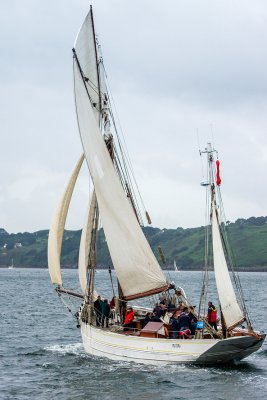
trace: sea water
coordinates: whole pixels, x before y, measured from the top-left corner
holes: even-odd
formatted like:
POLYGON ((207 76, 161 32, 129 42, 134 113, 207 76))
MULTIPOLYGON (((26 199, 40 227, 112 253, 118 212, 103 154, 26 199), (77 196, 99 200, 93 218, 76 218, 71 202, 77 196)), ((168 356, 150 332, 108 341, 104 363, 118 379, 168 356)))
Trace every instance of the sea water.
MULTIPOLYGON (((78 309, 82 302, 64 296, 58 297, 51 287, 48 271, 44 269, 18 269, 0 269, 1 328, 0 355, 0 399, 76 400, 81 399, 134 399, 138 400, 181 399, 262 399, 267 399, 267 346, 265 342, 261 350, 234 366, 214 367, 183 365, 150 366, 127 362, 119 362, 90 356, 85 353, 81 341, 80 330, 76 328, 76 322, 72 312, 78 309)), ((239 273, 244 293, 255 328, 267 331, 266 279, 267 273, 239 273)), ((194 303, 198 303, 201 284, 201 272, 182 272, 168 272, 169 278, 183 287, 194 303)), ((96 274, 96 285, 100 293, 110 299, 112 295, 112 287, 108 271, 102 270, 96 274)), ((64 286, 79 291, 77 270, 63 270, 64 286)), ((214 277, 212 272, 210 278, 211 288, 208 299, 218 305, 215 294, 214 277)), ((114 289, 116 283, 113 276, 114 289)))

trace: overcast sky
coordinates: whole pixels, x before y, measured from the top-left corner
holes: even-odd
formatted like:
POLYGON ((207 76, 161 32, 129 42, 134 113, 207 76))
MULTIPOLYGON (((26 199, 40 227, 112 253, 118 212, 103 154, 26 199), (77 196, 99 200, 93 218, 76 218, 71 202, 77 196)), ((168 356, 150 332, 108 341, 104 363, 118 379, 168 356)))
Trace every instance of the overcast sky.
MULTIPOLYGON (((207 141, 213 140, 221 162, 222 191, 227 219, 232 220, 242 217, 267 215, 267 55, 266 51, 267 33, 267 0, 134 0, 92 0, 96 30, 101 44, 108 76, 140 190, 154 226, 170 228, 199 226, 204 224, 204 189, 198 184, 203 180, 201 160, 198 153, 198 147, 205 148, 207 141)), ((73 95, 72 64, 72 48, 78 30, 89 8, 90 2, 83 0, 10 0, 1 3, 0 17, 1 45, 0 82, 1 88, 0 111, 1 116, 0 175, 0 226, 9 232, 32 231, 49 228, 52 216, 64 186, 82 150, 76 123, 73 95)), ((68 229, 79 229, 82 224, 88 200, 88 174, 85 167, 78 182, 67 225, 68 229)))

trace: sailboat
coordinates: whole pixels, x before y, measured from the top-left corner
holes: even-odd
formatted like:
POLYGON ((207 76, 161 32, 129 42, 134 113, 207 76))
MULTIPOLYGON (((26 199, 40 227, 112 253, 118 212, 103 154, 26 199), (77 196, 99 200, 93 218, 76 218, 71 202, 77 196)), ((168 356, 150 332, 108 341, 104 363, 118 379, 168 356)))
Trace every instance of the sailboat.
POLYGON ((174 262, 174 271, 176 272, 180 271, 179 270, 177 266, 175 259, 174 262))
POLYGON ((8 269, 14 269, 14 262, 12 257, 12 260, 11 265, 8 266, 8 269))
MULTIPOLYGON (((225 227, 221 219, 219 175, 215 167, 215 149, 209 144, 202 154, 207 156, 208 180, 205 184, 209 200, 210 220, 207 224, 205 240, 206 258, 199 308, 194 308, 183 289, 168 281, 148 243, 142 229, 143 222, 134 189, 135 185, 131 166, 127 167, 129 158, 116 127, 101 49, 95 34, 92 6, 77 36, 73 50, 73 66, 75 101, 78 126, 83 149, 83 153, 77 163, 62 196, 52 222, 48 242, 48 264, 52 283, 60 296, 66 295, 81 298, 83 302, 80 308, 75 314, 80 329, 85 351, 94 356, 105 357, 115 360, 123 360, 149 364, 184 363, 209 364, 226 363, 243 359, 260 348, 265 338, 265 333, 253 330, 242 295, 242 291, 239 284, 239 298, 236 294, 227 264, 230 256, 226 256, 227 244, 224 233, 225 227), (93 185, 82 231, 79 250, 78 269, 81 293, 77 293, 64 287, 60 267, 60 257, 65 223, 74 187, 84 160, 85 159, 93 185), (103 228, 110 255, 116 274, 118 287, 113 299, 114 306, 109 317, 108 325, 101 326, 95 304, 97 297, 106 298, 105 294, 95 292, 95 276, 97 268, 97 237, 100 226, 103 228), (189 307, 197 322, 195 333, 174 338, 171 325, 166 321, 149 322, 144 327, 144 316, 153 310, 153 305, 161 300, 173 305, 170 314, 189 307), (220 307, 220 323, 217 330, 207 321, 205 309, 210 265, 209 253, 213 247, 213 262, 220 307), (128 326, 123 324, 127 311, 134 309, 135 317, 128 326), (152 307, 146 307, 149 301, 152 307), (212 246, 207 244, 211 240, 212 246)), ((149 224, 151 221, 149 215, 144 209, 149 224)))

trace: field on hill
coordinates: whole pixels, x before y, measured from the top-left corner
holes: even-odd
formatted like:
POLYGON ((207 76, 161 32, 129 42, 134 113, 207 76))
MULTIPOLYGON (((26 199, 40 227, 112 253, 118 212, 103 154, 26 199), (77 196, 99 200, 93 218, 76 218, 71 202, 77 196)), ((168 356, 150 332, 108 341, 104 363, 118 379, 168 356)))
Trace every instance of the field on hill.
MULTIPOLYGON (((163 268, 172 268, 174 260, 179 267, 184 270, 195 269, 202 269, 204 262, 204 227, 192 228, 184 229, 180 227, 176 229, 162 229, 149 227, 142 228, 156 256, 163 268), (158 246, 162 247, 166 260, 166 264, 162 265, 158 250, 158 246)), ((228 232, 236 263, 236 265, 239 269, 260 271, 267 270, 267 217, 252 217, 248 219, 238 219, 235 223, 228 222, 226 227, 228 232)), ((47 246, 48 230, 43 230, 32 233, 25 232, 23 233, 9 234, 2 228, 0 231, 0 267, 10 266, 12 261, 16 267, 47 267, 47 246)), ((64 236, 61 262, 63 267, 72 268, 77 268, 78 253, 81 231, 70 231, 66 230, 64 236)), ((97 258, 99 267, 104 268, 112 264, 102 228, 101 228, 98 235, 98 254, 97 258)))

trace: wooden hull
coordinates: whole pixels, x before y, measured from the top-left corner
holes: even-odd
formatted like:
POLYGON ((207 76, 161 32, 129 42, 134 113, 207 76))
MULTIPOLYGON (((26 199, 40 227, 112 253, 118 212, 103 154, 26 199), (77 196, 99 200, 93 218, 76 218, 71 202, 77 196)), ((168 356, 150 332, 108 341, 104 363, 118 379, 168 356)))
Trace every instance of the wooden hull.
POLYGON ((235 337, 221 340, 215 339, 193 339, 187 340, 150 338, 135 336, 127 336, 123 334, 114 333, 107 330, 103 330, 82 322, 81 325, 81 332, 85 351, 89 354, 96 356, 106 357, 113 360, 121 360, 154 365, 170 363, 170 364, 183 363, 208 364, 227 363, 240 360, 246 357, 260 348, 263 342, 264 338, 260 339, 250 336, 235 337))

